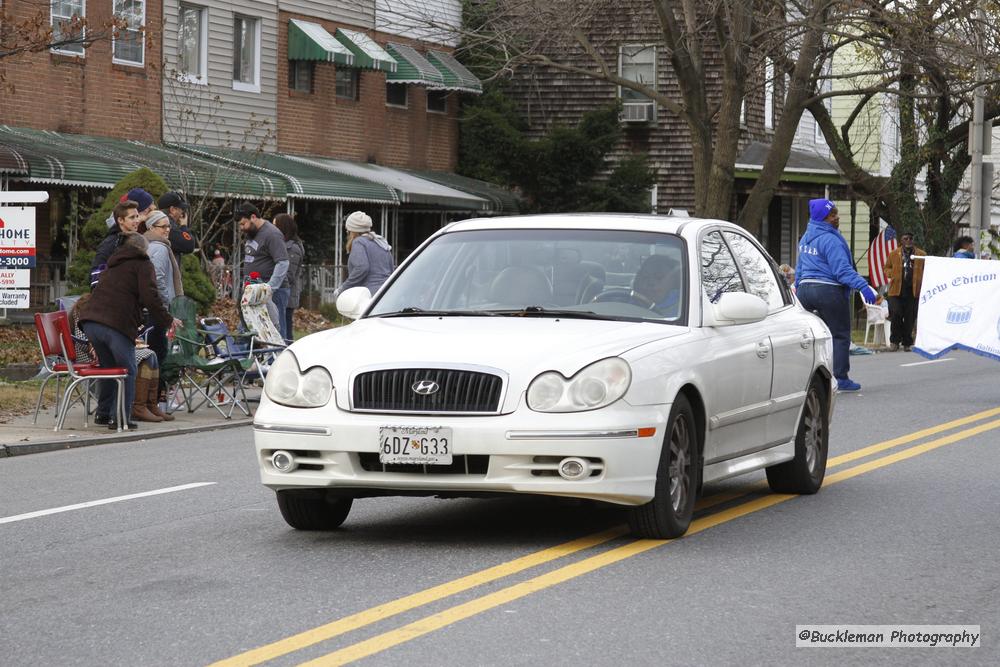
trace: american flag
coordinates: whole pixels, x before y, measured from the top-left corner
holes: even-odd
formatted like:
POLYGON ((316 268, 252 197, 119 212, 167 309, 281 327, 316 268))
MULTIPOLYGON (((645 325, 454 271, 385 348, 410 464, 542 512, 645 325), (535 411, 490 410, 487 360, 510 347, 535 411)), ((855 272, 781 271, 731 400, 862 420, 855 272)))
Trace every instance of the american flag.
POLYGON ((873 287, 877 289, 888 282, 884 272, 884 266, 890 253, 898 246, 896 234, 892 226, 885 226, 871 243, 869 247, 869 279, 873 287))

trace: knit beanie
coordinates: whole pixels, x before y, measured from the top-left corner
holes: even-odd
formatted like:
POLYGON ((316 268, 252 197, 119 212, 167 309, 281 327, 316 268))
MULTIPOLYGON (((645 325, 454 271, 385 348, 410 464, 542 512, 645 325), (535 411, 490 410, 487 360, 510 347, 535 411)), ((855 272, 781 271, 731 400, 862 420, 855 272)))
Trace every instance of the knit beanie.
POLYGON ((825 221, 831 210, 835 209, 835 204, 828 199, 821 198, 819 199, 813 199, 809 201, 809 205, 810 219, 817 221, 825 221))
POLYGON ((345 223, 346 228, 348 232, 366 233, 372 230, 372 221, 370 216, 361 211, 355 211, 348 216, 345 223))

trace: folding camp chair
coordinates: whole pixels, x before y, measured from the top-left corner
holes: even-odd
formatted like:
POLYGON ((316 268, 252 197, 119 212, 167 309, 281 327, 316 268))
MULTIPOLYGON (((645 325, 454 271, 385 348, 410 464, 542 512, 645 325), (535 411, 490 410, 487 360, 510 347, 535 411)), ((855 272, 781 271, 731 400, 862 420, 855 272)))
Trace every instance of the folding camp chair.
POLYGON ((245 387, 262 378, 270 361, 272 356, 283 351, 284 347, 255 347, 256 340, 253 334, 231 332, 224 321, 216 317, 207 317, 200 320, 201 327, 208 345, 212 347, 215 357, 231 359, 238 361, 243 372, 238 380, 245 387))
MULTIPOLYGON (((64 376, 70 381, 58 404, 55 431, 62 429, 66 416, 73 401, 73 391, 82 385, 85 392, 84 396, 89 396, 90 383, 94 380, 113 380, 117 383, 116 420, 119 431, 127 428, 126 414, 124 402, 124 382, 128 375, 127 369, 120 367, 105 368, 91 363, 77 363, 76 347, 70 331, 68 315, 64 310, 55 312, 35 314, 35 324, 43 354, 43 360, 50 356, 57 356, 59 360, 50 365, 45 361, 46 367, 51 369, 58 379, 64 376)), ((84 426, 87 426, 88 409, 85 409, 84 426)), ((38 407, 36 403, 36 421, 38 407)))
POLYGON ((206 404, 216 409, 223 418, 229 419, 237 408, 249 417, 248 401, 242 379, 246 373, 240 359, 230 356, 218 356, 206 336, 210 333, 197 327, 196 304, 190 297, 180 296, 175 298, 170 307, 171 314, 184 323, 175 329, 172 343, 160 371, 170 388, 167 398, 168 412, 172 406, 183 403, 189 413, 206 404))

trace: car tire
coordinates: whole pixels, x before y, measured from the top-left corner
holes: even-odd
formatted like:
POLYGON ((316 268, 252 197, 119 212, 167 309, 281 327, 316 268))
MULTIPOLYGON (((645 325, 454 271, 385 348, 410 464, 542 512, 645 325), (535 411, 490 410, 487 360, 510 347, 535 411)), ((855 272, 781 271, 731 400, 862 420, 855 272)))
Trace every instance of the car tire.
POLYGON ((288 525, 298 530, 308 530, 312 531, 337 529, 346 519, 353 504, 353 498, 329 498, 322 490, 302 489, 277 491, 277 503, 282 516, 288 525))
POLYGON ((692 520, 701 472, 700 463, 699 441, 693 411, 685 396, 679 394, 672 407, 661 450, 655 485, 655 495, 649 503, 629 509, 629 527, 634 536, 655 539, 669 539, 679 537, 686 532, 692 520))
POLYGON ((820 489, 825 475, 828 453, 829 419, 827 398, 820 377, 815 377, 808 389, 795 437, 795 456, 792 460, 767 468, 766 473, 769 486, 772 492, 794 494, 814 494, 820 489))

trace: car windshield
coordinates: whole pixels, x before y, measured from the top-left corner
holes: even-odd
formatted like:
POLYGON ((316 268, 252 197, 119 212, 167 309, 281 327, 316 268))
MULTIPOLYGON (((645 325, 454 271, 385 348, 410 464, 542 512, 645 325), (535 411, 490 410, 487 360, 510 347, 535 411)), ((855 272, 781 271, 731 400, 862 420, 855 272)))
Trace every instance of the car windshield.
POLYGON ((467 316, 571 317, 586 319, 646 320, 676 324, 686 323, 687 279, 688 272, 683 240, 674 234, 613 230, 549 229, 505 229, 449 232, 437 238, 420 252, 393 280, 367 315, 373 317, 450 315, 467 316))

